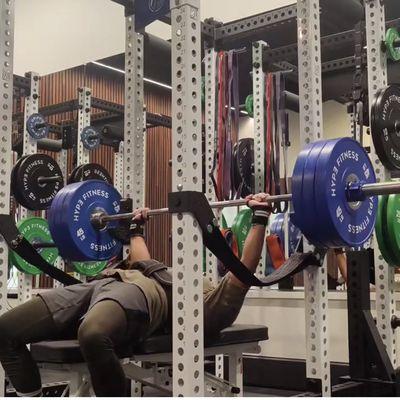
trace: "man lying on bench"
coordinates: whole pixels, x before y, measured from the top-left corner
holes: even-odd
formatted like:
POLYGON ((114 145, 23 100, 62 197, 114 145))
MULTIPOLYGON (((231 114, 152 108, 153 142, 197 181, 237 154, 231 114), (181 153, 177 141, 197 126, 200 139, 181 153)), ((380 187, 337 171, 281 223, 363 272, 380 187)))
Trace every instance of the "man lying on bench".
MULTIPOLYGON (((90 282, 54 289, 40 294, 31 300, 7 312, 0 317, 0 362, 19 396, 40 396, 42 392, 39 370, 25 344, 48 340, 78 339, 82 354, 87 364, 91 377, 93 388, 97 396, 123 397, 126 393, 126 382, 123 370, 114 347, 135 345, 156 331, 170 331, 172 308, 172 290, 171 273, 166 266, 152 259, 144 240, 144 225, 147 218, 147 208, 135 210, 135 215, 127 230, 130 237, 130 254, 128 259, 115 263, 90 282)), ((248 289, 229 272, 214 289, 208 280, 204 280, 204 336, 208 341, 234 322, 241 308, 248 289)), ((241 261, 254 273, 259 262, 264 242, 265 230, 270 212, 270 206, 267 201, 268 195, 262 193, 248 197, 248 206, 253 209, 252 227, 246 240, 241 261)))

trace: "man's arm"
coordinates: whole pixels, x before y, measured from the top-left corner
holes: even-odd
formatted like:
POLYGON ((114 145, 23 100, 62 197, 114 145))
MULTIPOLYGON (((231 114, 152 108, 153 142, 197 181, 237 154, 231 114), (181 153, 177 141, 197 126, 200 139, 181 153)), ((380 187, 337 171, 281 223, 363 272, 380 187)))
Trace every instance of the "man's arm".
POLYGON ((140 261, 150 260, 151 258, 150 254, 145 241, 143 237, 139 236, 133 236, 130 240, 129 259, 130 263, 134 263, 140 261))
POLYGON ((338 249, 333 253, 335 253, 337 264, 339 270, 346 283, 347 283, 347 258, 346 253, 341 250, 342 249, 338 249))
POLYGON ((148 208, 139 208, 134 211, 134 216, 132 219, 131 227, 130 229, 131 233, 129 255, 129 262, 132 264, 136 262, 143 261, 151 259, 151 257, 148 248, 144 239, 144 225, 148 218, 147 215, 148 208))
MULTIPOLYGON (((247 196, 248 205, 253 211, 253 217, 252 226, 245 241, 242 253, 241 262, 254 274, 259 263, 264 245, 266 227, 268 223, 268 219, 271 210, 271 206, 268 202, 269 195, 263 193, 255 195, 247 196)), ((237 286, 247 288, 249 288, 231 273, 229 273, 229 278, 232 283, 237 286)))

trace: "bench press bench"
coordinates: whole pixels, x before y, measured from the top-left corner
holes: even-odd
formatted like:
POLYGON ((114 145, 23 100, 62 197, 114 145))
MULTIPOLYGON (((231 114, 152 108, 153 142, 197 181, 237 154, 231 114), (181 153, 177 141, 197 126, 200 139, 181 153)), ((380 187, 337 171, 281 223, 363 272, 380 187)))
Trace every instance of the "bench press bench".
MULTIPOLYGON (((244 353, 258 354, 260 350, 259 342, 268 339, 268 329, 264 326, 235 324, 221 332, 217 339, 207 344, 204 350, 205 356, 226 355, 229 359, 229 382, 205 372, 206 396, 224 396, 237 394, 242 395, 243 382, 242 357, 244 353)), ((172 395, 172 384, 171 380, 172 372, 172 335, 156 335, 148 338, 141 345, 130 352, 122 349, 119 353, 127 378, 132 381, 132 396, 141 396, 140 383, 156 388, 166 394, 172 395)), ((44 380, 53 381, 68 381, 70 396, 86 396, 90 394, 90 385, 89 374, 80 351, 78 340, 61 340, 59 341, 45 341, 32 344, 31 349, 32 356, 37 362, 41 370, 44 380)))

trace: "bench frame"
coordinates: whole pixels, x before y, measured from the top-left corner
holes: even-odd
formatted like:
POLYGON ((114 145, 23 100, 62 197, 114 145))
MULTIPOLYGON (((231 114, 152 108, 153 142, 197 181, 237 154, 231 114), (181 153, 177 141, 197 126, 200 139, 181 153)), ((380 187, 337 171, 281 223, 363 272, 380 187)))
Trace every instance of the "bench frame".
MULTIPOLYGON (((131 382, 131 397, 142 397, 142 384, 153 387, 172 397, 172 353, 156 353, 147 355, 135 355, 130 358, 121 359, 126 376, 131 382)), ((229 380, 227 381, 205 372, 205 381, 206 395, 216 397, 226 397, 243 396, 243 366, 242 362, 244 353, 259 354, 261 350, 258 341, 252 342, 205 348, 204 352, 205 356, 217 356, 222 354, 229 358, 229 380)), ((94 395, 90 380, 90 375, 85 363, 38 363, 42 376, 42 382, 67 381, 69 385, 69 397, 86 397, 94 395)))

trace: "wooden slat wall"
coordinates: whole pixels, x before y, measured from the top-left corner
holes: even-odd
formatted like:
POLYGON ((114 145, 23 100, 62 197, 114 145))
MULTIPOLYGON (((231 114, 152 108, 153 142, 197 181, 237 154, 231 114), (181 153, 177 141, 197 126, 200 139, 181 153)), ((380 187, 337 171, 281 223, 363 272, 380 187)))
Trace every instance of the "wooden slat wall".
MULTIPOLYGON (((119 77, 106 71, 101 75, 91 70, 87 71, 81 66, 42 77, 40 88, 40 106, 44 106, 59 103, 70 100, 77 99, 77 91, 78 87, 86 86, 92 89, 92 96, 124 105, 124 81, 123 76, 119 77)), ((169 165, 171 154, 171 134, 170 129, 159 127, 148 129, 146 143, 146 186, 145 191, 146 205, 152 208, 166 207, 167 202, 167 195, 171 188, 171 169, 169 165)), ((147 231, 148 237, 148 244, 152 257, 171 266, 171 248, 169 238, 171 227, 171 218, 167 216, 160 216, 149 222, 147 231)), ((145 85, 145 103, 149 112, 170 115, 170 107, 171 97, 169 91, 150 85, 145 85)), ((100 164, 106 168, 113 177, 113 170, 114 154, 113 149, 107 146, 102 146, 91 153, 90 161, 100 164)), ((77 118, 77 112, 69 112, 50 117, 49 122, 54 123, 77 118)), ((73 161, 72 150, 68 155, 68 174, 73 169, 73 161)), ((44 276, 41 280, 41 287, 48 287, 51 283, 44 276)), ((14 108, 22 110, 20 106, 16 103, 14 108)), ((57 154, 48 152, 54 159, 57 154)))
MULTIPOLYGON (((146 180, 147 184, 145 193, 147 204, 150 208, 164 208, 167 204, 167 196, 171 189, 171 168, 169 164, 171 157, 171 131, 169 128, 160 127, 147 129, 147 141, 146 180)), ((171 266, 172 261, 170 233, 171 233, 171 217, 168 215, 163 215, 150 220, 148 226, 148 242, 151 252, 152 257, 171 266)), ((164 91, 156 91, 158 92, 146 93, 146 103, 148 111, 157 112, 166 115, 171 115, 171 102, 170 95, 166 96, 164 91)))

